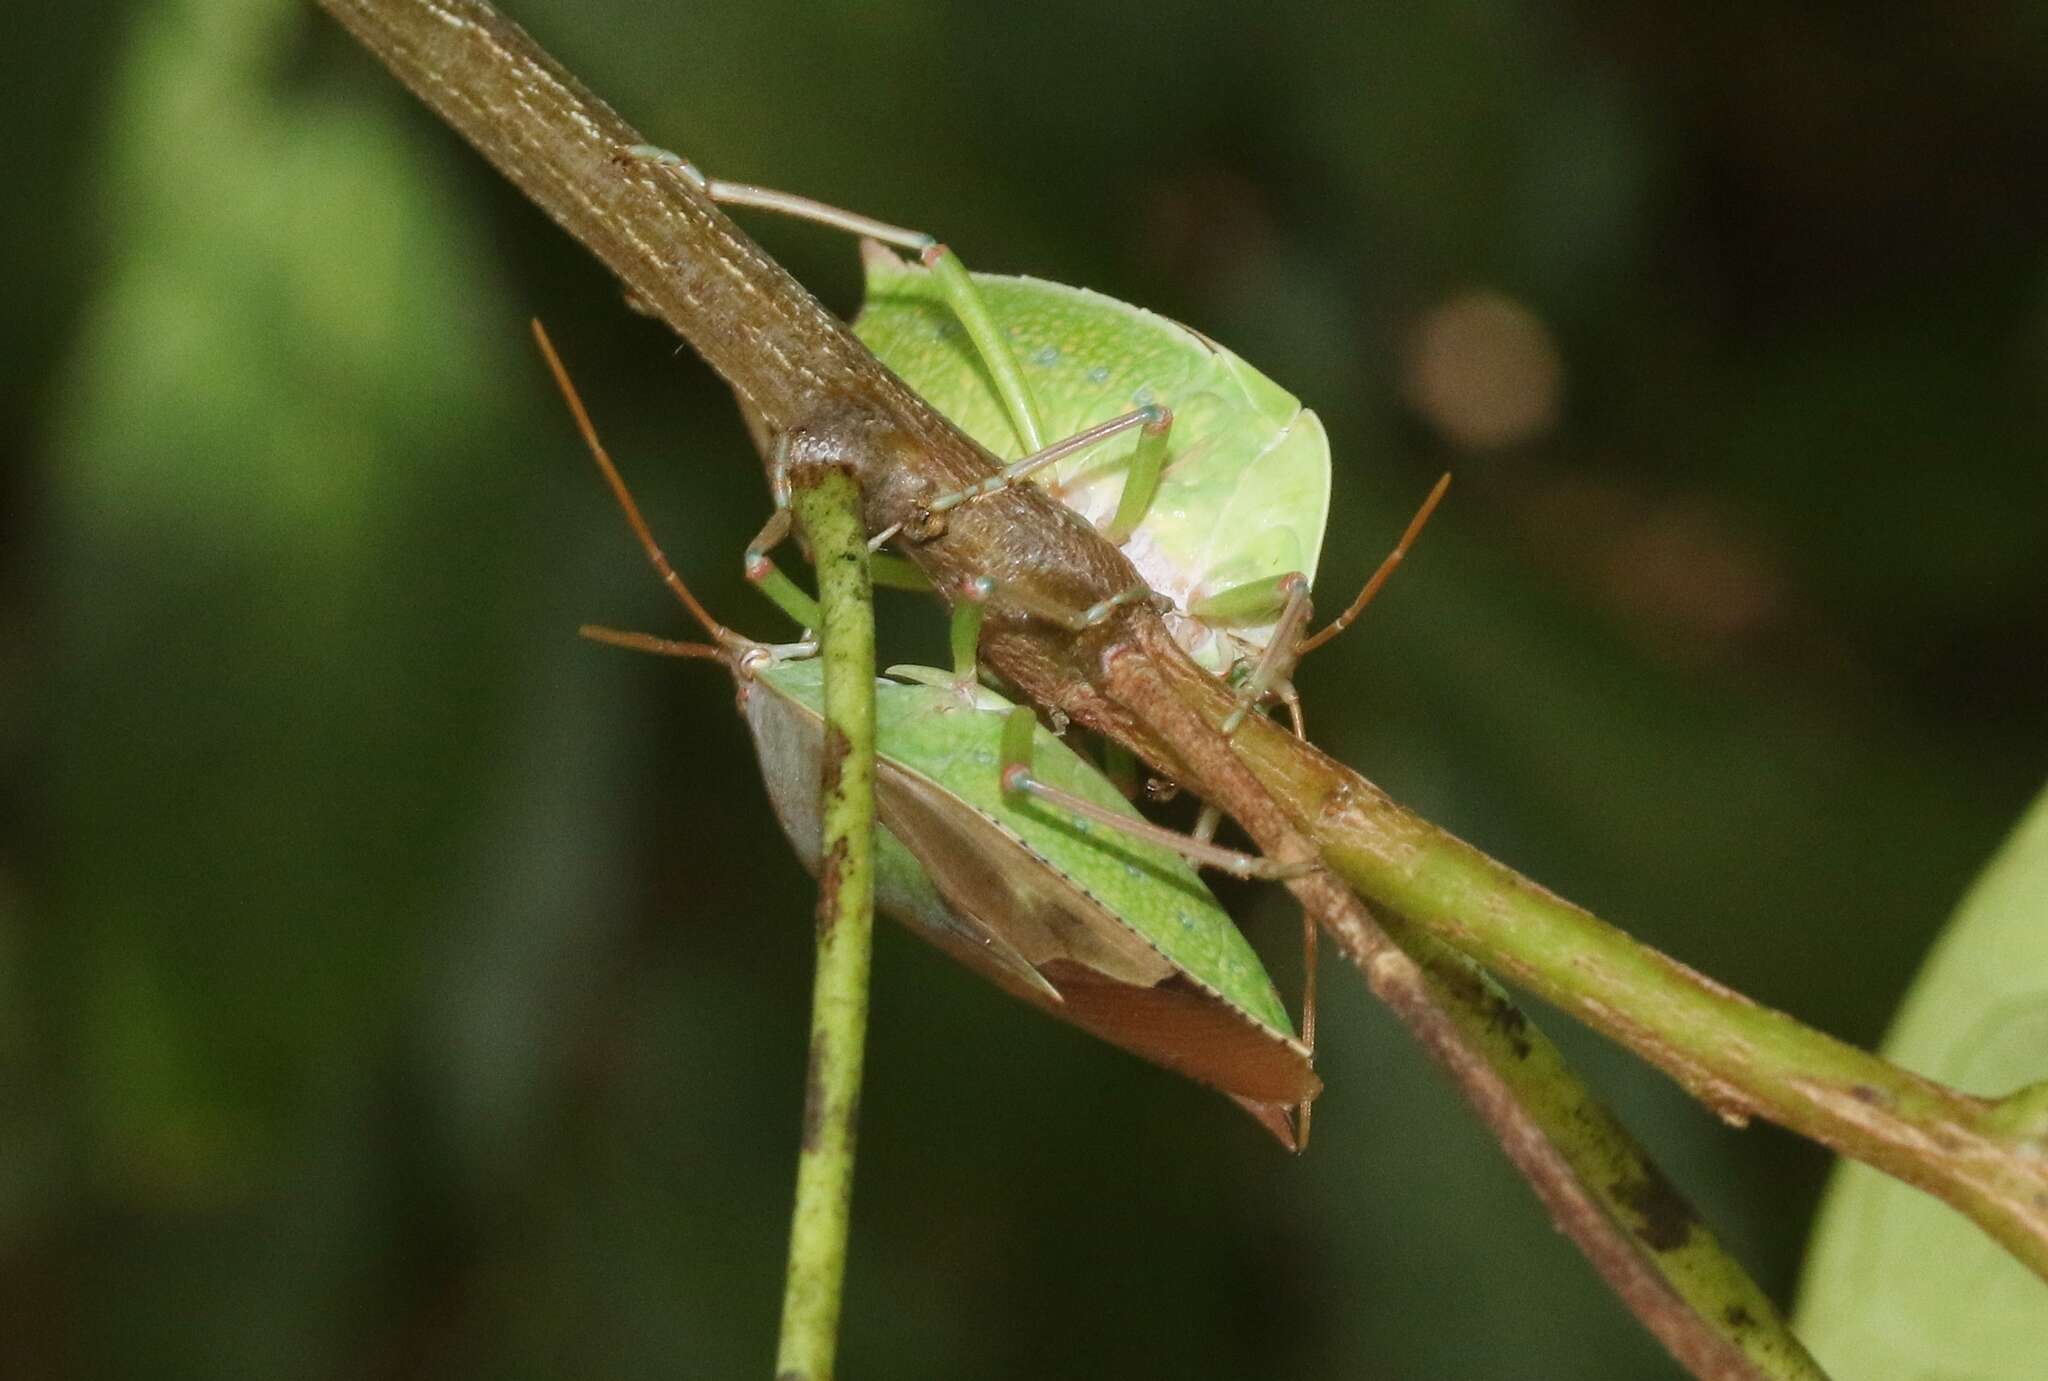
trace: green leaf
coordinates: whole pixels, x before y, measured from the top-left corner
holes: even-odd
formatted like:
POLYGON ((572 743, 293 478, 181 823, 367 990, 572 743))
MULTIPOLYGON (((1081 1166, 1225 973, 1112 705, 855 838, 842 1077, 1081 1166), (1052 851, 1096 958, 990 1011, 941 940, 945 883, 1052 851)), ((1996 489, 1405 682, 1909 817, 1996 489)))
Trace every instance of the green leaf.
MULTIPOLYGON (((1958 1214, 1935 1199, 1858 1163, 1839 1166, 1818 1214, 1796 1324, 1822 1362, 1842 1381, 2032 1381, 2048 1372, 2048 1287, 1958 1214)), ((1966 897, 1911 988, 1883 1050, 1887 1058, 1979 1096, 2000 1096, 2048 1076, 2048 792, 2043 792, 1966 897)))

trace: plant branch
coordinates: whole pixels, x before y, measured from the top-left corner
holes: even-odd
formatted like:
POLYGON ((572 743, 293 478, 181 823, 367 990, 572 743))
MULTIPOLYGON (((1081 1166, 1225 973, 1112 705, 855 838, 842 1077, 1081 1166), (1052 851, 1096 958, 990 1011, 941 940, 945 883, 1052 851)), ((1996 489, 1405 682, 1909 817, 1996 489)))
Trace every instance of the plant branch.
POLYGON ((1517 1103, 1540 1125, 1582 1186, 1654 1266, 1675 1295, 1744 1356, 1756 1374, 1777 1381, 1826 1381, 1826 1374, 1792 1331, 1777 1307, 1724 1248, 1709 1225, 1626 1130, 1565 1064, 1562 1053, 1477 963, 1397 915, 1384 914, 1383 928, 1417 963, 1440 1007, 1459 1029, 1465 1047, 1482 1055, 1517 1103))
POLYGON ((791 470, 792 509, 816 560, 823 625, 820 632, 825 722, 820 782, 822 835, 812 1016, 801 1143, 776 1373, 779 1381, 828 1381, 833 1372, 845 1270, 871 963, 874 904, 873 854, 876 721, 874 625, 871 587, 858 486, 849 472, 824 466, 804 466, 791 470))
MULTIPOLYGON (((1467 995, 1433 982, 1413 957, 1391 941, 1363 904, 1328 871, 1317 870, 1287 883, 1301 904, 1334 939, 1374 993, 1451 1080, 1547 1209, 1555 1226, 1575 1243, 1607 1284, 1669 1352, 1700 1381, 1763 1381, 1767 1377, 1811 1375, 1796 1368, 1805 1351, 1781 1328, 1785 1345, 1769 1350, 1796 1365, 1787 1371, 1767 1371, 1745 1348, 1725 1314, 1695 1308, 1696 1278, 1685 1276, 1686 1293, 1660 1273, 1665 1263, 1638 1250, 1620 1215, 1610 1215, 1538 1115, 1543 1103, 1520 1098, 1519 1079, 1503 1068, 1491 1045, 1470 1033, 1477 1003, 1461 1022, 1439 995, 1467 995)), ((1228 739, 1215 734, 1208 752, 1186 764, 1205 796, 1232 802, 1232 812, 1268 857, 1285 862, 1315 858, 1313 848, 1232 751, 1228 739)), ((1178 743, 1201 744, 1199 713, 1174 693, 1155 659, 1124 648, 1106 659, 1106 687, 1164 737, 1178 743)), ((1595 1126, 1575 1138, 1580 1145, 1598 1136, 1595 1126)))
MULTIPOLYGON (((1841 1085, 1842 1050, 1860 1075, 1889 1067, 1769 1013, 1774 1070, 1767 1079, 1741 1060, 1715 1059, 1710 1048, 1759 1012, 1403 812, 1355 774, 1254 719, 1239 740, 1258 779, 1352 886, 1424 930, 1511 974, 1677 1074, 1721 1109, 1761 1112, 1944 1195, 2041 1268, 2048 1207, 2026 1208, 2020 1154, 1980 1119, 1981 1104, 1904 1075, 1841 1085), (1686 1022, 1658 1015, 1673 988, 1721 994, 1721 1002, 1686 1003, 1686 1022), (1823 1094, 1778 1096, 1812 1077, 1828 1085, 1823 1094), (1540 920, 1527 937, 1516 933, 1525 911, 1540 920), (1575 945, 1583 938, 1586 961, 1573 981, 1575 945), (1906 1079, 1913 1098, 1894 1098, 1906 1079)), ((869 513, 907 490, 937 493, 988 472, 985 457, 905 388, 681 177, 629 153, 642 139, 487 6, 468 0, 322 0, 413 88, 628 283, 637 298, 682 333, 732 384, 761 434, 784 432, 823 408, 855 399, 897 428, 892 471, 867 486, 869 513)), ((1029 694, 1121 739, 1169 773, 1186 768, 1174 746, 1069 673, 1146 614, 1134 608, 1121 627, 1089 640, 993 619, 987 658, 1029 694)), ((913 550, 943 589, 960 574, 985 573, 1015 582, 1037 552, 1074 537, 1086 525, 1034 493, 998 495, 956 512, 956 537, 913 550)), ((1220 688, 1184 658, 1158 652, 1175 690, 1210 719, 1220 688)), ((1106 582, 1129 570, 1112 549, 1086 553, 1106 582)), ((1648 1164, 1624 1140, 1608 1148, 1618 1163, 1648 1164)), ((1570 1141, 1573 1128, 1551 1126, 1551 1137, 1570 1141)))
MULTIPOLYGON (((1762 1116, 1940 1197, 1966 1214, 2036 1273, 2048 1279, 2048 1161, 2017 1132, 1999 1105, 1923 1078, 1754 1002, 1627 935, 1398 806, 1364 778, 1263 719, 1248 721, 1236 742, 1259 777, 1319 845, 1325 861, 1362 895, 1512 979, 1656 1064, 1724 1118, 1737 1124, 1762 1116)), ((1203 676, 1183 676, 1178 689, 1219 726, 1235 702, 1203 676)))

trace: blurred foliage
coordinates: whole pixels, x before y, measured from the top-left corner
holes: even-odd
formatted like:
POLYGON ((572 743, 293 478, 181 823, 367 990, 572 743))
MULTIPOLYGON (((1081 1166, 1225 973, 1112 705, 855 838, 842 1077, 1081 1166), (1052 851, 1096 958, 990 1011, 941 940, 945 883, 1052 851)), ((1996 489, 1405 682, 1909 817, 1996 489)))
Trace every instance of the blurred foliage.
MULTIPOLYGON (((34 8, 15 37, 24 125, 4 282, 12 466, 0 511, 0 1002, 0 1375, 757 1376, 770 1358, 803 1062, 808 889, 772 826, 722 677, 577 644, 580 619, 676 629, 524 345, 524 318, 545 315, 666 544, 713 607, 751 625, 736 557, 766 501, 730 399, 596 269, 316 12, 278 0, 34 8)), ((1032 272, 1147 303, 1228 342, 1322 413, 1340 457, 1325 590, 1362 580, 1439 468, 1458 470, 1452 502, 1370 619, 1301 674, 1317 739, 1438 821, 1701 968, 1849 1039, 1873 1041, 1962 884, 2039 783, 2048 748, 2048 161, 2048 27, 2038 6, 1648 9, 1615 5, 1220 6, 676 5, 526 0, 512 12, 649 133, 719 174, 788 187, 942 233, 978 268, 1032 272), (1511 379, 1548 390, 1512 437, 1459 424, 1511 379)), ((1328 974, 1317 1145, 1289 1162, 1224 1102, 1047 1023, 892 931, 882 937, 845 1354, 849 1375, 1637 1377, 1671 1373, 1355 982, 1328 974)), ((1625 1056, 1564 1030, 1573 1052, 1771 1288, 1786 1292, 1826 1157, 1770 1129, 1731 1132, 1625 1056)), ((821 230, 764 222, 760 238, 842 311, 858 292, 852 245, 821 230)), ((1284 977, 1292 922, 1279 898, 1233 892, 1284 977)), ((905 654, 939 656, 935 617, 913 601, 884 612, 905 654)))
MULTIPOLYGON (((2039 1374, 2048 1350, 2048 1304, 2038 1279, 1962 1218, 1933 1199, 1859 1164, 1843 1164, 1830 1179, 1800 1291, 1799 1325, 1818 1355, 1848 1376, 1963 1376, 1991 1381, 2028 1381, 2039 1374)), ((1966 1091, 1991 1098, 2048 1080, 2048 794, 2042 795, 1972 889, 1919 974, 1882 1049, 1890 1059, 1966 1091)))

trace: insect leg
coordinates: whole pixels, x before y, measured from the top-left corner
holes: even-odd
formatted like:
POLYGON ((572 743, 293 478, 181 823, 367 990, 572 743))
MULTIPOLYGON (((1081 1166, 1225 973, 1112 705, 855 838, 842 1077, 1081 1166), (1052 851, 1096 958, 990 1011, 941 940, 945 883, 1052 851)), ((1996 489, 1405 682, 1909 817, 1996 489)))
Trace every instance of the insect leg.
MULTIPOLYGON (((1300 1037, 1312 1059, 1316 1046, 1317 1012, 1317 970, 1319 935, 1315 918, 1304 910, 1302 943, 1303 963, 1303 984, 1300 1025, 1300 1037)), ((1221 818, 1221 811, 1212 804, 1205 803, 1192 832, 1192 838, 1206 844, 1212 840, 1221 818)), ((1310 1100, 1305 1100, 1296 1106, 1295 1150, 1305 1149, 1309 1137, 1311 1114, 1310 1100)))
MULTIPOLYGON (((1303 910, 1303 984, 1300 1038, 1312 1061, 1316 1050, 1317 1020, 1317 988, 1318 926, 1314 915, 1303 910)), ((1303 1099, 1296 1108, 1296 1151, 1305 1149, 1309 1141, 1312 1109, 1312 1099, 1303 1099)))
MULTIPOLYGON (((1299 655, 1290 651, 1299 641, 1301 628, 1310 614, 1308 582, 1298 573, 1289 573, 1271 582, 1253 582, 1262 587, 1272 583, 1285 593, 1285 601, 1271 637, 1251 671, 1238 682, 1235 691, 1236 703, 1220 728, 1226 737, 1233 736, 1251 708, 1271 694, 1287 704, 1296 735, 1305 737, 1300 700, 1287 676, 1299 655)), ((1193 828, 1194 836, 1205 841, 1212 838, 1222 816, 1216 806, 1205 804, 1193 828)), ((1239 585, 1213 599, 1226 602, 1248 587, 1239 585)))
POLYGON ((713 201, 725 205, 749 207, 803 219, 913 251, 934 278, 991 375, 1025 451, 1035 451, 1044 447, 1044 427, 1039 409, 1007 340, 957 255, 931 235, 841 209, 813 199, 768 188, 708 177, 676 153, 648 145, 636 145, 628 152, 672 168, 713 201))
POLYGON ((1354 621, 1396 570, 1447 490, 1449 474, 1441 476, 1397 543, 1350 606, 1315 635, 1304 638, 1301 631, 1309 615, 1307 583, 1298 572, 1235 586, 1191 603, 1188 611, 1205 620, 1222 623, 1247 622, 1270 615, 1275 597, 1285 597, 1273 633, 1255 666, 1239 687, 1237 705, 1221 727, 1226 735, 1234 733, 1251 706, 1273 695, 1286 705, 1296 734, 1303 735, 1304 726, 1300 700, 1289 679, 1293 668, 1302 656, 1340 633, 1354 621))
POLYGON ((918 566, 904 557, 882 552, 870 552, 871 579, 877 587, 923 592, 933 590, 931 581, 918 566))
MULTIPOLYGON (((778 507, 743 553, 743 570, 747 579, 794 621, 807 629, 817 628, 820 615, 816 602, 789 578, 766 554, 789 537, 792 521, 789 509, 778 507)), ((874 550, 872 542, 869 557, 872 579, 875 586, 916 591, 931 591, 931 582, 915 564, 902 557, 874 550)))
POLYGON ((962 687, 972 686, 978 681, 978 646, 987 600, 994 584, 986 577, 975 577, 963 583, 960 599, 953 606, 949 635, 956 684, 962 687))
MULTIPOLYGON (((1226 738, 1234 734, 1251 707, 1277 691, 1277 687, 1288 684, 1287 676, 1298 659, 1302 628, 1310 614, 1309 584, 1300 573, 1290 573, 1281 579, 1286 601, 1272 635, 1250 673, 1237 689, 1237 703, 1221 727, 1226 738)), ((1299 711, 1296 707, 1297 733, 1299 729, 1299 711)), ((1298 708, 1298 697, 1289 702, 1298 708)))
POLYGON ((1299 573, 1289 572, 1241 583, 1190 601, 1186 612, 1206 623, 1225 625, 1261 624, 1270 620, 1285 608, 1291 593, 1291 582, 1302 580, 1299 573))
MULTIPOLYGON (((1134 428, 1142 428, 1139 450, 1146 449, 1145 435, 1159 426, 1157 449, 1164 453, 1164 426, 1170 425, 1171 415, 1164 407, 1148 405, 1116 417, 1038 450, 1006 465, 990 477, 966 488, 936 497, 925 505, 926 512, 936 516, 969 501, 1022 482, 1038 470, 1134 428)), ((1156 490, 1158 460, 1155 456, 1152 486, 1156 490)))
POLYGON ((1103 536, 1114 545, 1123 546, 1150 508, 1160 483, 1173 416, 1170 409, 1156 408, 1159 416, 1145 424, 1133 452, 1117 508, 1103 536))
POLYGON ((1034 598, 1022 591, 996 585, 989 596, 1002 595, 1029 616, 1045 620, 1078 634, 1100 625, 1118 608, 1128 604, 1160 598, 1144 583, 1140 582, 1106 599, 1099 601, 1077 614, 1069 609, 1034 598))
POLYGON ((1003 730, 1001 784, 1005 793, 1029 795, 1057 808, 1178 853, 1196 866, 1214 868, 1244 879, 1276 880, 1301 876, 1321 866, 1313 862, 1281 863, 1200 841, 1148 821, 1134 819, 1038 780, 1030 772, 1037 721, 1032 710, 1020 705, 1009 712, 1003 730))
POLYGON ((931 243, 920 251, 920 263, 932 271, 950 306, 986 365, 1025 450, 1034 451, 1044 447, 1044 424, 1036 402, 1008 341, 957 255, 943 244, 931 243))
POLYGON ((775 565, 766 553, 788 538, 793 523, 788 508, 778 508, 746 547, 743 556, 743 573, 766 597, 802 628, 815 629, 821 626, 821 616, 816 602, 775 565))

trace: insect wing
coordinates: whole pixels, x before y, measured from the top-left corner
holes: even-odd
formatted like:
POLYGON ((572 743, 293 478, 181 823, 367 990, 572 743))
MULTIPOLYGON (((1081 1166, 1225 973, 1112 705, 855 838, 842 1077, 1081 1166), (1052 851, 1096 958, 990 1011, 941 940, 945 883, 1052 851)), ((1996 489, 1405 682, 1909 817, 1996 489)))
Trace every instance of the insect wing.
MULTIPOLYGON (((1236 1096, 1272 1126, 1261 1105, 1286 1106, 1315 1093, 1317 1081, 1258 957, 1188 866, 1172 852, 1069 818, 1034 801, 1011 803, 1000 792, 1000 734, 1007 702, 985 690, 971 706, 955 690, 883 681, 877 686, 879 807, 886 833, 913 856, 923 884, 899 885, 885 908, 1014 993, 1107 1040, 1236 1096), (1038 984, 1021 982, 1020 961, 1038 984)), ((1040 731, 1033 771, 1057 786, 1136 815, 1105 778, 1053 737, 1040 731)), ((759 673, 779 700, 804 707, 814 724, 819 682, 816 663, 790 663, 759 673)), ((815 766, 804 772, 796 753, 780 775, 799 784, 777 808, 801 853, 806 828, 815 857, 815 825, 792 824, 789 815, 815 815, 815 766)), ((768 719, 749 706, 750 725, 768 719)))
MULTIPOLYGON (((772 809, 804 867, 814 875, 819 871, 822 848, 819 784, 823 737, 820 681, 797 670, 812 663, 769 669, 742 683, 742 711, 754 739, 772 809)), ((875 891, 877 908, 1014 994, 1041 1003, 1058 1003, 1059 994, 1027 959, 1001 935, 948 904, 935 888, 928 872, 886 825, 875 833, 875 891)), ((878 700, 896 683, 877 682, 878 700)))

